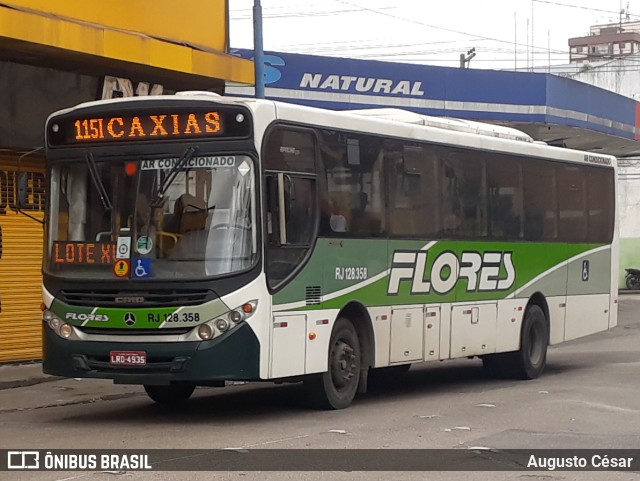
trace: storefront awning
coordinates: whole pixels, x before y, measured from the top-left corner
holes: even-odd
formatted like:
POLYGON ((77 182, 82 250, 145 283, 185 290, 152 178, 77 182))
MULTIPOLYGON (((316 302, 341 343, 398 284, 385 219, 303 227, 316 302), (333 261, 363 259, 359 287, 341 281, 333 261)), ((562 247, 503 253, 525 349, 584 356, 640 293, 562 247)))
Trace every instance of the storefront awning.
POLYGON ((141 33, 109 27, 79 20, 16 7, 0 3, 0 48, 5 52, 11 52, 13 56, 21 55, 30 59, 18 58, 14 59, 28 63, 41 59, 50 66, 71 67, 76 71, 124 76, 147 81, 174 79, 177 88, 183 88, 178 84, 186 83, 186 88, 210 88, 213 80, 225 80, 249 84, 254 82, 253 62, 220 51, 181 44, 164 39, 152 37, 141 33))

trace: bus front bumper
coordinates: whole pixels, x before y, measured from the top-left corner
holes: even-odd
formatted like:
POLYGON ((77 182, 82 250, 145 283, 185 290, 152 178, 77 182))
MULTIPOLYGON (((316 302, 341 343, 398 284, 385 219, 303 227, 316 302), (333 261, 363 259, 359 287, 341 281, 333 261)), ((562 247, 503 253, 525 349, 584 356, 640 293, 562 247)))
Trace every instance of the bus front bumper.
POLYGON ((43 370, 45 374, 74 378, 93 378, 112 379, 115 383, 165 385, 173 383, 183 383, 204 384, 230 380, 246 381, 259 379, 259 360, 260 348, 258 340, 250 327, 244 324, 231 332, 209 341, 186 342, 147 343, 83 341, 72 341, 60 338, 46 323, 43 323, 43 370), (111 351, 142 351, 146 353, 147 361, 145 366, 115 366, 110 364, 110 355, 111 351))

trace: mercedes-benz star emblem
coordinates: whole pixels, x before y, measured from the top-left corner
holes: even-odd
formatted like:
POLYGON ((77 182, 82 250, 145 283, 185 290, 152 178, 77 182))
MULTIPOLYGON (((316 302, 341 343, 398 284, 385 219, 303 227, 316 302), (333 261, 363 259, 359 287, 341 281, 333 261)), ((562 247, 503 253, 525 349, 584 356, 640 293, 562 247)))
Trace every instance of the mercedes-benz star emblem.
POLYGON ((134 314, 130 312, 127 312, 124 316, 124 322, 129 326, 133 326, 136 322, 136 318, 134 314))

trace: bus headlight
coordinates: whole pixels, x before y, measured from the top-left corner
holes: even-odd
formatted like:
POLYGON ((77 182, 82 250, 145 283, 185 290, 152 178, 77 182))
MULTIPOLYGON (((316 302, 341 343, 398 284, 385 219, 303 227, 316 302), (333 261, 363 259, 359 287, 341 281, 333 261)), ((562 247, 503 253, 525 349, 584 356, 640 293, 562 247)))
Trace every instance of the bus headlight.
POLYGON ((59 336, 65 339, 68 339, 72 337, 74 333, 74 329, 73 326, 65 322, 56 315, 51 311, 46 308, 43 312, 43 319, 54 332, 59 336))
POLYGON ((43 318, 45 322, 49 325, 49 327, 57 333, 59 328, 63 321, 55 315, 52 311, 48 310, 43 310, 43 318))
POLYGON ((62 322, 59 318, 55 317, 54 317, 50 319, 49 319, 48 323, 51 328, 52 329, 57 332, 62 322))
POLYGON ((208 340, 212 338, 214 334, 214 330, 213 329, 209 324, 205 323, 200 325, 197 332, 199 337, 203 340, 208 340))
POLYGON ((222 318, 215 320, 215 325, 218 330, 222 332, 226 332, 229 329, 230 325, 229 321, 223 318, 222 318))
POLYGON ((67 339, 71 336, 73 332, 73 328, 70 324, 64 323, 62 323, 59 327, 57 333, 62 337, 66 339, 67 339))
POLYGON ((213 320, 207 322, 198 326, 196 333, 199 338, 203 340, 208 340, 220 335, 224 334, 252 316, 257 308, 258 300, 252 300, 235 309, 229 311, 213 320))

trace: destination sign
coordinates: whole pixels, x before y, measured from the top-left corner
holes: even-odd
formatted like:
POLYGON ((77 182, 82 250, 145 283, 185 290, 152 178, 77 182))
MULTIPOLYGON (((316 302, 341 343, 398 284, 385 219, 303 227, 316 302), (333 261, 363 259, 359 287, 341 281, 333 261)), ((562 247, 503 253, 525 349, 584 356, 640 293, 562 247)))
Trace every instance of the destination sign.
POLYGON ((81 242, 73 241, 56 241, 53 245, 53 253, 52 257, 54 264, 86 264, 111 265, 115 262, 117 255, 117 245, 113 243, 81 242))
POLYGON ((132 112, 129 108, 126 113, 117 113, 81 115, 66 114, 48 123, 49 145, 73 145, 77 144, 152 141, 179 139, 236 138, 248 137, 251 131, 249 117, 237 108, 193 108, 186 111, 174 109, 132 112))

